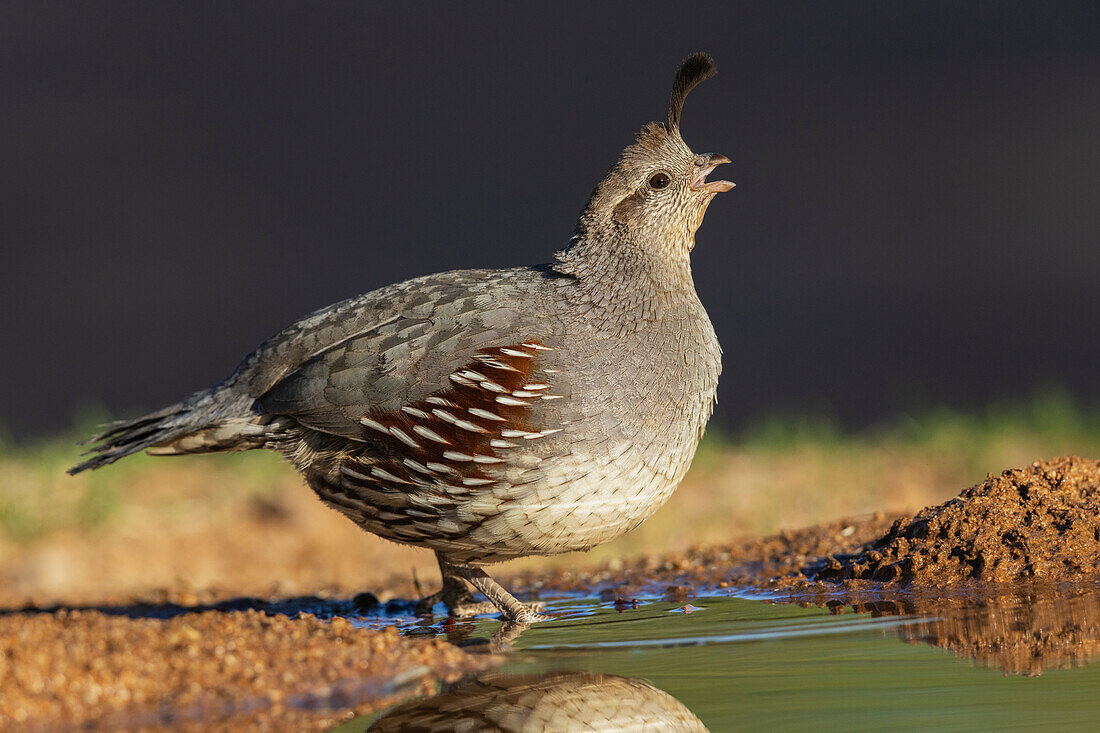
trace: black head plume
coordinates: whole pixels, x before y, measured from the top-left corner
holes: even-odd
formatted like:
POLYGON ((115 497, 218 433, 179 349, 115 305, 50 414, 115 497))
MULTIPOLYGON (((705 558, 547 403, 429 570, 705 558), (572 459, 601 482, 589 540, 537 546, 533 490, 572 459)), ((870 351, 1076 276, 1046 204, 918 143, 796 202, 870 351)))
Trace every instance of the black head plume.
POLYGON ((699 52, 690 56, 683 62, 678 71, 672 88, 668 116, 668 128, 670 132, 678 131, 682 108, 687 95, 698 84, 714 76, 717 72, 716 66, 712 58, 706 53, 699 52))

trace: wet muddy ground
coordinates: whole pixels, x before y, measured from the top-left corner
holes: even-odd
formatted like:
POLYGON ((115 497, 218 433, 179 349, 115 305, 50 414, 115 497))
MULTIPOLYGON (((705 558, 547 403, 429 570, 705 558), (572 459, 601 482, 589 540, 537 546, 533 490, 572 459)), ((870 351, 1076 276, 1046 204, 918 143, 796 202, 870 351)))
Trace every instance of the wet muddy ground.
MULTIPOLYGON (((934 646, 1009 674, 1030 676, 1091 662, 1100 649, 1100 528, 1100 462, 1067 457, 1004 472, 964 491, 955 499, 909 516, 870 515, 781 534, 634 560, 499 576, 526 597, 590 599, 590 606, 626 613, 657 600, 687 614, 703 599, 733 594, 880 618, 911 616, 896 632, 903 641, 934 646)), ((155 597, 106 596, 92 606, 10 604, 0 615, 0 729, 70 730, 75 723, 90 729, 201 730, 232 720, 234 730, 324 730, 349 717, 380 709, 408 696, 428 694, 451 682, 507 697, 544 684, 484 677, 505 655, 484 653, 508 650, 522 628, 483 644, 471 644, 471 627, 436 617, 417 620, 400 600, 381 603, 360 588, 331 587, 316 596, 292 598, 237 598, 221 591, 169 590, 155 597)), ((575 683, 584 691, 601 686, 585 678, 548 682, 551 698, 575 683)), ((633 682, 610 681, 627 695, 646 693, 633 682)), ((400 597, 413 597, 406 581, 395 585, 400 597)), ((680 713, 657 694, 655 703, 680 713)))
POLYGON ((183 609, 172 617, 164 607, 128 606, 102 609, 10 612, 0 618, 0 640, 4 670, 0 675, 0 730, 59 731, 94 720, 94 729, 205 730, 233 719, 234 730, 325 730, 349 715, 363 713, 412 694, 429 694, 438 681, 449 681, 486 666, 491 660, 471 656, 438 639, 410 641, 393 628, 378 631, 354 627, 340 616, 324 622, 309 614, 294 618, 259 610, 183 609))

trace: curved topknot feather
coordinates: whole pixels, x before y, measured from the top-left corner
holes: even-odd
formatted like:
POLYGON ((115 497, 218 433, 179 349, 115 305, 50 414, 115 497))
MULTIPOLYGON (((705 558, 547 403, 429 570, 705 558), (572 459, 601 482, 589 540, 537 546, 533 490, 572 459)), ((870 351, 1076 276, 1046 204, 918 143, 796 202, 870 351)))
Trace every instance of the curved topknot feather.
POLYGON ((712 58, 707 53, 699 52, 690 56, 683 62, 678 71, 672 88, 668 116, 668 130, 673 131, 678 131, 682 108, 687 95, 698 84, 714 76, 718 71, 712 58))

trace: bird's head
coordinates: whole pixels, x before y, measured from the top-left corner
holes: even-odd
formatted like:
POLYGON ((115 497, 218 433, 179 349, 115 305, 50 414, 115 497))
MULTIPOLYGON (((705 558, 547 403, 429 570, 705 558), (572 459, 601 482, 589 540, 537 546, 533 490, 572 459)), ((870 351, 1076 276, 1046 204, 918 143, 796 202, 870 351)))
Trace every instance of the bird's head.
POLYGON ((707 176, 719 165, 730 162, 725 156, 714 153, 695 154, 683 140, 680 133, 680 117, 685 98, 696 85, 716 74, 715 63, 706 53, 696 53, 685 60, 679 69, 672 88, 667 121, 649 123, 640 130, 634 143, 625 148, 604 179, 599 183, 578 223, 578 239, 592 234, 601 239, 612 238, 662 248, 666 255, 678 259, 685 258, 694 246, 694 235, 701 223, 708 205, 717 193, 730 190, 735 184, 724 180, 708 181, 707 176))

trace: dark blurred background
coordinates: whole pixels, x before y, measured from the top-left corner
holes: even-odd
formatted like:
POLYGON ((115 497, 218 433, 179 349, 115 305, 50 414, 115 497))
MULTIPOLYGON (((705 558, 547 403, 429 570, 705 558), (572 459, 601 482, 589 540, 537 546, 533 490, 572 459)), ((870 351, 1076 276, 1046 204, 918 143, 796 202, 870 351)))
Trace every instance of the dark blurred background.
POLYGON ((739 184, 712 204, 694 252, 697 287, 726 350, 718 420, 731 430, 779 413, 825 414, 853 427, 933 404, 969 409, 1060 385, 1084 403, 1098 399, 1100 352, 1100 5, 1094 2, 976 3, 591 3, 523 10, 511 4, 401 8, 365 4, 6 3, 0 26, 0 243, 2 338, 0 421, 19 438, 67 428, 81 406, 102 405, 118 416, 160 406, 223 378, 259 341, 316 307, 398 280, 442 269, 542 262, 565 243, 591 189, 643 122, 663 118, 674 68, 690 51, 709 50, 721 74, 694 92, 684 112, 684 138, 697 151, 720 151, 735 160, 724 175, 739 184))

